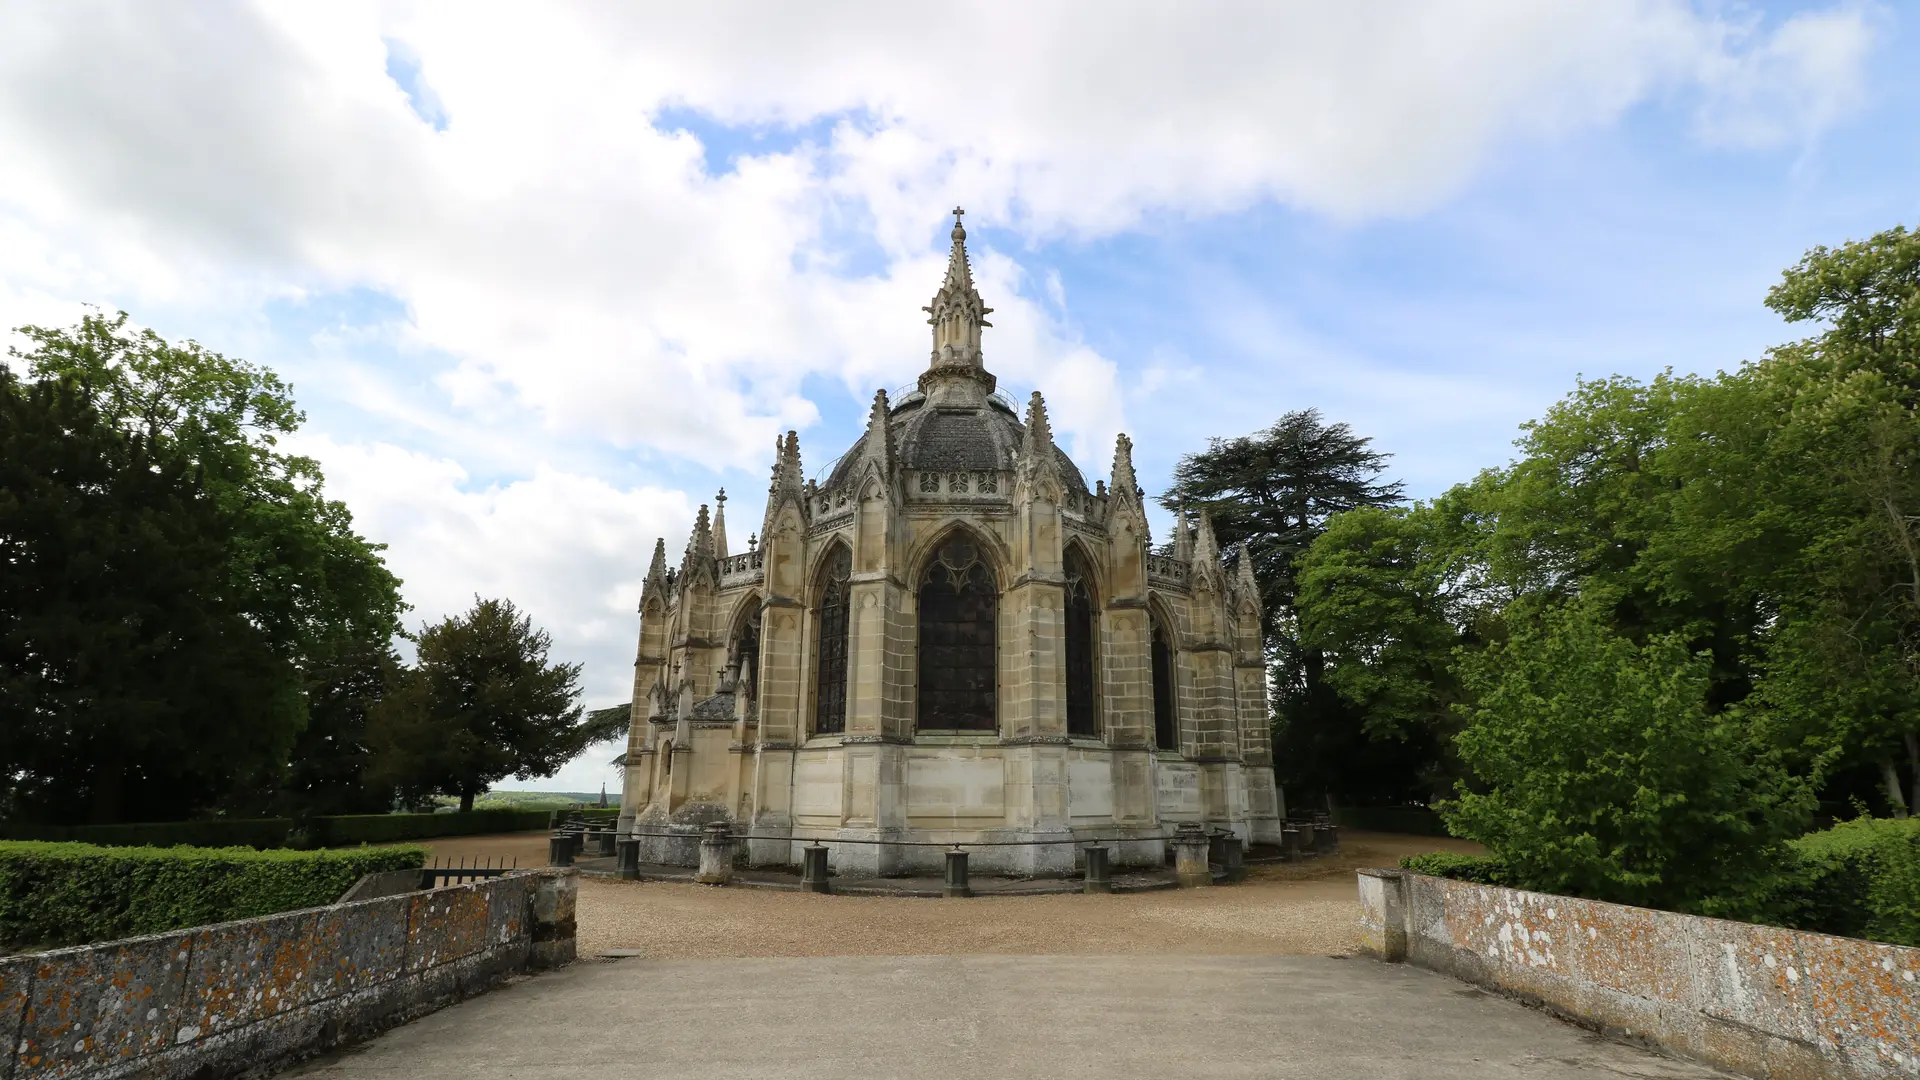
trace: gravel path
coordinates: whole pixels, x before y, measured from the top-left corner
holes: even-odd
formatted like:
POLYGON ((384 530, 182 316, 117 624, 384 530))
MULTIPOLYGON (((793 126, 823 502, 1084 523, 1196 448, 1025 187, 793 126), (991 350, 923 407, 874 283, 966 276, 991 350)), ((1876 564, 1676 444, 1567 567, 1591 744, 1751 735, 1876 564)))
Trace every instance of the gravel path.
POLYGON ((1044 954, 1345 955, 1354 950, 1358 915, 1353 869, 1394 865, 1402 854, 1438 850, 1478 850, 1464 841, 1348 832, 1341 852, 1324 860, 1252 868, 1247 882, 1229 887, 1111 896, 1076 895, 955 900, 836 896, 671 883, 582 879, 579 906, 579 952, 585 958, 613 948, 635 948, 651 959, 773 956, 1044 954))

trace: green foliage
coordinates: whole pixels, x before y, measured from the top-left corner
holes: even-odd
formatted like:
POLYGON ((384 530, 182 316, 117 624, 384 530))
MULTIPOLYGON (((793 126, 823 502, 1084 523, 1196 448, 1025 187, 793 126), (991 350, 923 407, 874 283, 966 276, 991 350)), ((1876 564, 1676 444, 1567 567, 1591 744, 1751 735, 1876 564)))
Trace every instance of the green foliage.
POLYGON ((1382 806, 1336 806, 1331 816, 1335 823, 1345 829, 1423 836, 1443 837, 1449 835, 1443 820, 1435 810, 1426 806, 1400 805, 1382 806))
POLYGON ((1304 643, 1294 609, 1299 559, 1332 518, 1348 510, 1393 505, 1401 500, 1402 484, 1378 479, 1388 459, 1343 423, 1328 424, 1315 409, 1288 412, 1266 430, 1238 438, 1210 440, 1207 451, 1184 456, 1175 467, 1172 487, 1159 500, 1167 509, 1207 511, 1222 548, 1245 545, 1261 591, 1263 632, 1273 669, 1276 759, 1283 780, 1301 796, 1342 786, 1344 779, 1385 778, 1381 793, 1403 798, 1422 753, 1388 741, 1376 740, 1357 727, 1354 712, 1324 679, 1325 659, 1317 648, 1304 643))
POLYGON ((467 812, 320 816, 303 819, 219 819, 198 821, 87 826, 55 826, 0 822, 0 839, 80 843, 112 847, 132 846, 225 848, 342 847, 444 837, 534 830, 546 827, 548 810, 537 807, 492 807, 467 812))
POLYGON ((536 809, 480 809, 464 812, 421 814, 350 815, 310 819, 309 844, 316 847, 336 847, 367 843, 385 843, 443 837, 526 831, 546 828, 549 813, 536 809))
POLYGON ((1461 674, 1476 704, 1462 709, 1469 722, 1455 741, 1461 758, 1475 782, 1441 809, 1453 834, 1479 841, 1504 863, 1518 887, 1672 910, 1738 916, 1754 913, 1744 904, 1771 880, 1784 857, 1783 844, 1802 830, 1813 806, 1807 787, 1754 746, 1738 724, 1708 709, 1709 661, 1690 651, 1679 634, 1656 635, 1640 646, 1615 633, 1591 604, 1579 603, 1549 612, 1538 624, 1515 628, 1510 640, 1465 659, 1461 674))
POLYGON ((107 848, 75 843, 0 842, 0 941, 12 946, 74 945, 191 927, 334 903, 363 874, 423 866, 425 851, 413 846, 330 852, 300 852, 281 850, 125 847, 107 848))
POLYGON ((1399 864, 1401 868, 1432 876, 1496 886, 1509 887, 1513 885, 1512 875, 1502 860, 1495 856, 1466 854, 1449 852, 1435 852, 1419 855, 1403 856, 1399 864))
MULTIPOLYGON (((127 318, 93 315, 66 329, 23 328, 25 376, 0 370, 0 716, 0 811, 20 820, 118 822, 130 815, 180 817, 217 806, 257 807, 276 786, 308 716, 308 694, 325 694, 335 660, 352 649, 383 648, 397 628, 398 586, 373 545, 354 534, 345 506, 325 498, 314 462, 275 449, 302 422, 287 386, 266 369, 126 328, 127 318)), ((307 759, 327 751, 319 744, 302 751, 307 759)))
POLYGON ((1859 818, 1795 840, 1791 847, 1799 868, 1780 892, 1784 895, 1776 901, 1785 911, 1784 922, 1793 927, 1920 948, 1920 817, 1903 820, 1859 818))
POLYGON ((508 600, 477 600, 469 612, 424 628, 418 638, 418 663, 379 704, 373 717, 374 776, 412 796, 442 793, 459 796, 463 812, 488 785, 511 774, 523 780, 550 774, 581 751, 599 729, 591 722, 583 722, 577 700, 580 665, 547 663, 551 635, 539 629, 508 600))

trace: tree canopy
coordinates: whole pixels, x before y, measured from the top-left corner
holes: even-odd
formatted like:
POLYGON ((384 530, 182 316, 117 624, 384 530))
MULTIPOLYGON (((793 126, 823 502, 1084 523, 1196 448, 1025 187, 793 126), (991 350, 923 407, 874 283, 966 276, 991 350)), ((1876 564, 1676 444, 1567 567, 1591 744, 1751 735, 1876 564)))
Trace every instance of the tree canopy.
MULTIPOLYGON (((1500 642, 1575 602, 1631 647, 1697 656, 1704 713, 1731 725, 1817 789, 1832 813, 1856 801, 1903 816, 1920 801, 1920 407, 1920 238, 1899 227, 1862 241, 1810 251, 1768 294, 1767 304, 1790 321, 1820 321, 1816 332, 1728 373, 1588 380, 1523 431, 1517 460, 1403 512, 1359 512, 1336 518, 1299 563, 1302 640, 1326 655, 1328 678, 1368 732, 1401 734, 1425 726, 1441 749, 1482 705, 1463 672, 1482 671, 1479 687, 1501 685, 1483 666, 1523 661, 1500 642)), ((1440 751, 1428 769, 1457 776, 1472 791, 1487 778, 1472 768, 1458 772, 1440 751)))
POLYGON ((605 724, 586 718, 577 704, 579 664, 548 663, 550 637, 509 601, 477 598, 469 612, 423 627, 417 638, 418 659, 373 711, 374 777, 412 800, 437 793, 458 797, 463 811, 491 784, 510 775, 525 779, 551 774, 605 733, 605 724))
POLYGON ((342 657, 384 648, 399 625, 399 586, 374 545, 354 533, 346 507, 325 497, 316 463, 278 450, 276 441, 302 423, 288 387, 267 369, 127 327, 128 317, 90 314, 72 328, 21 327, 30 347, 11 350, 24 371, 0 366, 0 778, 7 814, 31 820, 164 820, 214 808, 250 809, 276 791, 314 700, 336 695, 342 657))

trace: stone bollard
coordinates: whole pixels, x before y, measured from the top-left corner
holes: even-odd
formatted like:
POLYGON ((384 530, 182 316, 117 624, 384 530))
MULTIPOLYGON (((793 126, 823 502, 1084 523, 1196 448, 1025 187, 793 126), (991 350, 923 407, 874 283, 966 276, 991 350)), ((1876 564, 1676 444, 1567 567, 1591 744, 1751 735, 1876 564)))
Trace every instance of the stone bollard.
POLYGON ((1210 865, 1225 866, 1227 841, 1231 838, 1231 833, 1225 830, 1211 829, 1208 833, 1208 853, 1207 858, 1210 865))
POLYGON ((713 821, 705 826, 700 844, 699 866, 694 879, 698 884, 725 885, 731 881, 734 842, 730 825, 724 821, 713 821))
POLYGON ((549 851, 549 865, 557 867, 571 866, 574 859, 574 849, 571 837, 564 833, 557 833, 550 836, 549 851))
POLYGON ((618 838, 615 843, 616 857, 616 873, 621 879, 634 880, 639 879, 640 841, 638 837, 618 838))
POLYGON ((1330 822, 1327 826, 1327 830, 1329 841, 1329 852, 1338 852, 1340 849, 1340 827, 1336 824, 1330 822))
POLYGON ((1306 854, 1303 844, 1302 829, 1297 826, 1289 825, 1283 827, 1283 846, 1285 859, 1290 862, 1297 862, 1303 860, 1306 854))
POLYGON ((1244 880, 1246 874, 1244 861, 1245 853, 1245 846, 1238 836, 1228 832, 1224 839, 1222 863, 1227 882, 1236 882, 1244 880))
POLYGON ((531 939, 529 966, 538 969, 559 967, 574 961, 576 954, 576 915, 578 884, 577 871, 550 869, 539 873, 533 885, 531 939))
POLYGON ((1212 882, 1207 860, 1209 840, 1203 825, 1190 822, 1179 824, 1173 841, 1176 854, 1176 875, 1179 885, 1184 888, 1209 886, 1212 882))
POLYGON ((830 892, 828 864, 828 848, 819 844, 812 844, 802 849, 803 859, 801 889, 806 891, 824 894, 830 892))
POLYGON ((1085 873, 1082 892, 1088 894, 1112 893, 1109 859, 1110 849, 1098 846, 1089 846, 1085 851, 1085 873))
POLYGON ((963 898, 972 896, 968 878, 968 853, 957 848, 945 853, 945 875, 943 895, 948 898, 963 898))
POLYGON ((610 857, 616 855, 616 832, 611 829, 603 829, 595 834, 596 844, 596 854, 601 857, 610 857))

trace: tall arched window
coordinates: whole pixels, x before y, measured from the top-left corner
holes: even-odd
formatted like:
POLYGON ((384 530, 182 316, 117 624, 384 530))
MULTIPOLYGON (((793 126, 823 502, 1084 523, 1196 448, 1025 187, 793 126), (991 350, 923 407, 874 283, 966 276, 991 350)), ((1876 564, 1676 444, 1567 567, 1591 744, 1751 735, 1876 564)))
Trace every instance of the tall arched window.
POLYGON ((1065 647, 1067 730, 1070 735, 1098 737, 1100 729, 1096 700, 1094 606, 1091 574, 1078 548, 1069 546, 1065 554, 1066 597, 1065 608, 1065 647))
POLYGON ((818 584, 815 623, 818 628, 816 651, 815 722, 815 734, 844 732, 847 703, 851 552, 843 545, 836 545, 823 566, 818 584))
POLYGON ((1162 750, 1179 750, 1178 729, 1175 706, 1174 663, 1173 650, 1167 628, 1158 616, 1150 614, 1151 648, 1151 670, 1153 686, 1153 703, 1156 747, 1162 750))
POLYGON ((958 536, 943 544, 921 578, 918 590, 918 686, 917 727, 922 730, 996 730, 996 646, 997 585, 976 544, 958 536))

